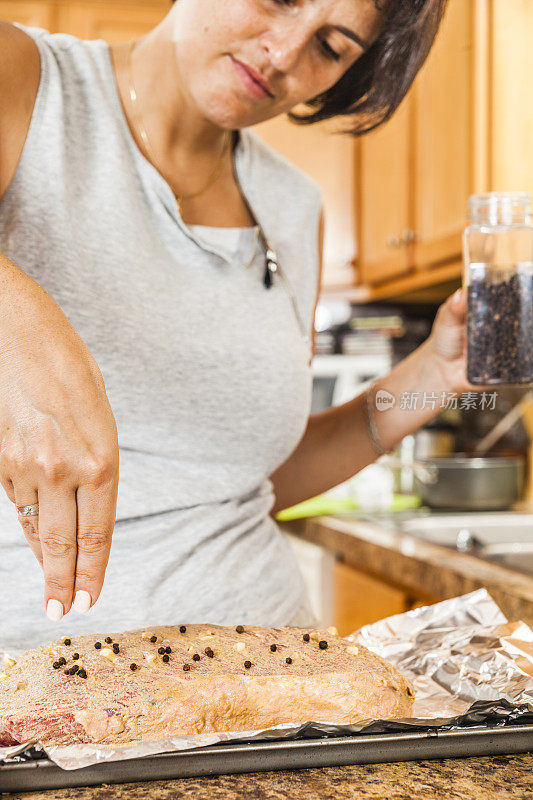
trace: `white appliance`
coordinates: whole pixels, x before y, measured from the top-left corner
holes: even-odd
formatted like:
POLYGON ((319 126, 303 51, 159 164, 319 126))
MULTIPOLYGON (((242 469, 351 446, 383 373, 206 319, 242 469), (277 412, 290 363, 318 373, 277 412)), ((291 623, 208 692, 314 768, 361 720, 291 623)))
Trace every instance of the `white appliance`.
POLYGON ((286 536, 292 548, 295 555, 306 586, 312 611, 316 617, 320 626, 326 628, 334 624, 334 577, 333 568, 335 560, 333 553, 325 548, 293 535, 281 524, 280 528, 286 536))
POLYGON ((351 400, 362 391, 370 381, 389 372, 392 366, 390 353, 373 353, 357 355, 333 354, 316 355, 312 361, 313 383, 313 392, 311 413, 316 413, 330 407, 342 404, 351 400))

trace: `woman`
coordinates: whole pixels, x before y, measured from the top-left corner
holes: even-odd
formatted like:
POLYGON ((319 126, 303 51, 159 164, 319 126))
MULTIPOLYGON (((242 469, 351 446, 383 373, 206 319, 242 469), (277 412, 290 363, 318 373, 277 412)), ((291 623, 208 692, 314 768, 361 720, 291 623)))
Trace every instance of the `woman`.
POLYGON ((370 395, 310 418, 310 341, 318 281, 322 199, 315 184, 263 144, 247 127, 308 102, 308 122, 344 114, 357 135, 380 123, 396 109, 432 44, 442 9, 442 0, 301 0, 297 3, 268 0, 178 0, 160 25, 136 42, 113 45, 4 24, 1 28, 0 125, 0 477, 5 493, 0 497, 2 645, 15 650, 66 634, 189 621, 305 625, 312 621, 298 568, 270 514, 344 481, 437 413, 438 409, 372 411, 375 391, 458 392, 467 388, 463 357, 464 296, 457 293, 440 308, 430 339, 375 385, 370 395), (46 618, 39 613, 42 576, 44 570, 46 618))

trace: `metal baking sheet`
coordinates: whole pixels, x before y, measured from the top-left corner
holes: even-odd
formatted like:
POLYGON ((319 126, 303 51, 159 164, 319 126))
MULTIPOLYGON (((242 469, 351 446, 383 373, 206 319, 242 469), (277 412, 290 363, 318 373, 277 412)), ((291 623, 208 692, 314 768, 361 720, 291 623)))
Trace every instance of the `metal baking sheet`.
POLYGON ((262 771, 391 762, 414 760, 522 753, 533 751, 533 724, 500 727, 437 731, 361 735, 340 737, 218 744, 187 751, 155 755, 136 759, 98 764, 76 770, 63 770, 49 760, 38 760, 0 765, 0 791, 18 792, 90 786, 101 784, 160 780, 262 771))

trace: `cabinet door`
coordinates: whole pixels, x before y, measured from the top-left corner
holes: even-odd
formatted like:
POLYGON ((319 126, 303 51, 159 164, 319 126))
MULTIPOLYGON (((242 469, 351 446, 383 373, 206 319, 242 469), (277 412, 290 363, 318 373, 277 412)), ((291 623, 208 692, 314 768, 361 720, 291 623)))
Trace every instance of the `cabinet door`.
POLYGON ((324 263, 322 282, 323 286, 350 286, 356 281, 353 265, 356 255, 354 197, 355 143, 352 137, 335 133, 335 124, 323 123, 307 127, 294 125, 284 115, 256 126, 254 130, 270 145, 317 181, 323 190, 325 222, 324 263))
POLYGON ((413 88, 415 105, 414 126, 415 159, 414 200, 414 222, 415 244, 413 250, 416 266, 424 266, 457 258, 461 256, 461 234, 465 224, 466 204, 472 189, 473 174, 473 44, 474 3, 463 0, 450 0, 439 34, 427 61, 416 80, 413 88))
POLYGON ((391 585, 385 580, 362 572, 347 564, 337 562, 334 567, 333 596, 333 623, 341 636, 346 636, 363 626, 393 615, 402 613, 417 607, 438 602, 441 598, 420 592, 415 592, 391 585))
POLYGON ((158 24, 169 10, 170 6, 169 2, 136 4, 135 3, 71 2, 65 0, 59 4, 57 28, 61 31, 72 34, 80 38, 93 39, 103 39, 111 43, 129 40, 143 35, 158 24))
POLYGON ((336 563, 334 570, 334 608, 333 623, 341 636, 346 636, 362 626, 396 614, 403 613, 410 607, 406 595, 400 590, 390 586, 378 579, 365 574, 343 563, 336 563))
POLYGON ((490 112, 490 126, 491 136, 489 144, 491 157, 490 189, 500 191, 525 191, 533 193, 533 160, 532 153, 533 131, 533 108, 531 84, 533 73, 533 2, 529 0, 492 0, 492 23, 490 27, 490 46, 492 56, 490 66, 490 84, 492 88, 492 102, 490 112))
POLYGON ((53 4, 45 2, 22 2, 19 0, 0 0, 0 19, 9 22, 16 22, 31 27, 40 27, 49 30, 53 30, 55 13, 53 4))
POLYGON ((357 209, 359 256, 358 266, 360 282, 364 284, 373 284, 408 273, 411 267, 410 254, 406 233, 410 228, 410 186, 412 98, 408 95, 391 119, 377 130, 363 136, 359 143, 357 209))

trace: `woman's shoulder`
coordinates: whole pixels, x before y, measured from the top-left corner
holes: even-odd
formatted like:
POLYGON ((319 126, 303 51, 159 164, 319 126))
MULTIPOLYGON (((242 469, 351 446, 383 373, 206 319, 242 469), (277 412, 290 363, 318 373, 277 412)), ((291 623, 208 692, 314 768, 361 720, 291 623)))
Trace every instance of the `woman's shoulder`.
POLYGON ((13 25, 0 23, 0 34, 8 46, 0 39, 0 138, 0 201, 13 181, 24 153, 28 176, 41 175, 39 164, 56 148, 56 156, 80 160, 82 147, 89 153, 101 145, 102 135, 120 120, 107 44, 101 39, 83 40, 69 34, 51 32, 43 28, 19 24, 13 25), (30 61, 32 77, 29 81, 30 61))
POLYGON ((16 100, 33 91, 36 93, 39 81, 40 67, 39 52, 34 40, 19 26, 0 20, 0 103, 2 111, 0 120, 9 112, 16 100))
POLYGON ((0 22, 0 199, 2 198, 13 176, 27 133, 40 81, 40 60, 38 50, 32 38, 16 26, 6 22, 0 22))
POLYGON ((79 80, 86 74, 88 78, 94 70, 94 62, 105 60, 106 43, 100 39, 85 40, 71 34, 62 32, 52 32, 43 28, 15 23, 13 27, 17 29, 19 35, 31 42, 40 55, 41 65, 41 73, 48 74, 52 65, 67 82, 70 77, 79 84, 79 80))
POLYGON ((244 145, 250 154, 250 159, 255 168, 256 174, 263 173, 265 190, 275 185, 281 188, 290 186, 292 192, 298 189, 302 194, 308 196, 312 201, 321 204, 323 192, 319 184, 304 171, 271 146, 257 133, 249 128, 240 131, 244 145))
POLYGON ((84 40, 67 33, 57 32, 54 33, 42 27, 26 25, 16 22, 9 26, 18 33, 17 35, 33 42, 34 46, 38 48, 40 43, 46 43, 55 49, 65 49, 75 44, 83 45, 84 40))
POLYGON ((17 24, 19 34, 31 42, 38 52, 37 57, 40 61, 40 72, 39 87, 35 107, 38 111, 39 119, 46 117, 48 124, 52 124, 56 130, 60 124, 70 127, 74 125, 85 125, 90 117, 95 114, 103 102, 114 108, 114 83, 112 79, 112 69, 107 42, 101 39, 92 39, 86 40, 67 33, 53 33, 43 28, 17 24))

